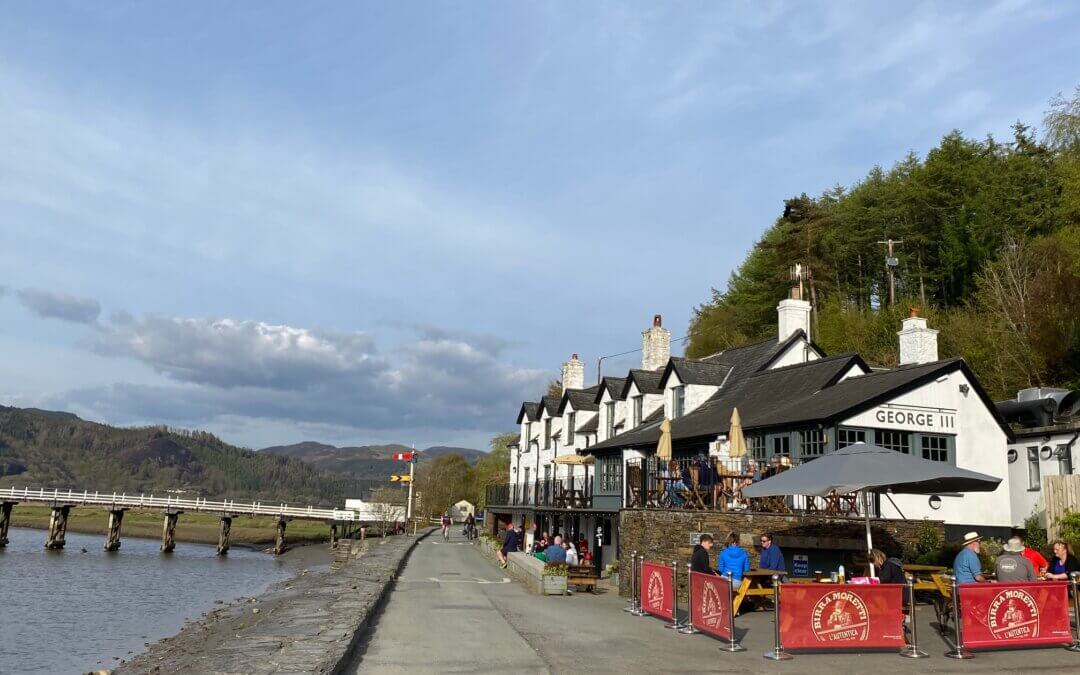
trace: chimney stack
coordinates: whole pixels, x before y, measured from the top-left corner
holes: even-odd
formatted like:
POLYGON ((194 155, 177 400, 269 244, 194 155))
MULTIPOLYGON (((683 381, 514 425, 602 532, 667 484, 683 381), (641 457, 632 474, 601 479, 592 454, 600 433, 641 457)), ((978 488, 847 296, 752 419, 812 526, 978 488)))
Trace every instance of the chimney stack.
POLYGON ((903 329, 898 332, 900 352, 900 365, 918 364, 938 361, 938 330, 928 329, 926 319, 919 316, 919 308, 912 307, 909 311, 909 317, 902 321, 903 329))
POLYGON ((562 369, 562 388, 563 394, 568 389, 584 389, 584 366, 583 362, 579 360, 578 356, 575 352, 570 360, 564 363, 562 369))
POLYGON ((652 327, 642 333, 642 370, 655 370, 665 367, 671 355, 670 340, 670 331, 662 327, 662 318, 660 314, 655 314, 652 327))
POLYGON ((777 307, 778 317, 778 341, 782 342, 800 329, 805 333, 807 340, 811 339, 810 320, 811 305, 808 301, 801 299, 801 286, 796 286, 791 289, 791 297, 781 301, 777 307))

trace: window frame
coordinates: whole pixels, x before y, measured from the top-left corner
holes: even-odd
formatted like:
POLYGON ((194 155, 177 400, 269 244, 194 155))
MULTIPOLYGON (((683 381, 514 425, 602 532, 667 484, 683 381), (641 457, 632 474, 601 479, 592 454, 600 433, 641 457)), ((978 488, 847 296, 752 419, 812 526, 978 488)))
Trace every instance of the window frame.
POLYGON ((633 423, 632 428, 640 426, 643 420, 643 410, 644 396, 642 393, 632 397, 632 415, 633 423))
POLYGON ((867 433, 866 428, 844 427, 837 428, 836 449, 839 449, 860 443, 866 443, 867 433), (853 435, 857 438, 861 438, 861 440, 856 440, 852 442, 846 442, 843 438, 848 435, 853 435))
POLYGON ((686 394, 686 385, 682 384, 672 387, 672 419, 676 419, 681 417, 685 414, 686 394))
POLYGON ((1039 446, 1027 446, 1028 484, 1028 491, 1041 491, 1041 470, 1039 452, 1039 446), (1034 486, 1033 483, 1033 473, 1034 475, 1034 486))
POLYGON ((874 429, 874 445, 895 451, 908 456, 912 456, 912 439, 913 433, 909 431, 888 429, 874 429), (904 440, 903 444, 892 442, 894 440, 904 440), (890 439, 889 441, 883 440, 887 434, 890 439))
POLYGON ((951 436, 939 434, 918 434, 919 457, 926 460, 947 463, 952 463, 952 447, 951 436), (926 446, 927 441, 942 442, 942 447, 932 448, 926 446), (940 455, 935 457, 936 454, 940 455))
POLYGON ((544 419, 544 443, 543 447, 546 451, 551 448, 551 436, 552 418, 549 417, 544 419))
POLYGON ((576 430, 575 432, 576 420, 576 411, 569 411, 566 416, 566 446, 573 446, 575 442, 576 430))
POLYGON ((615 401, 607 401, 604 408, 605 414, 605 427, 606 437, 611 439, 615 434, 615 401))
POLYGON ((828 443, 826 439, 826 435, 824 429, 813 428, 799 431, 799 459, 816 458, 824 456, 828 450, 828 443))

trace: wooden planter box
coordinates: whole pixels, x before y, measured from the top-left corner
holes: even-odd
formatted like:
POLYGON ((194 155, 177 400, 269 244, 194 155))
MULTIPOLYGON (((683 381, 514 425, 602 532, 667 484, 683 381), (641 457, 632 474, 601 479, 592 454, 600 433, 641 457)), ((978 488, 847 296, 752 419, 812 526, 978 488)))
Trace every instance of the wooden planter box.
POLYGON ((543 595, 565 595, 567 592, 567 576, 542 576, 542 583, 543 595))

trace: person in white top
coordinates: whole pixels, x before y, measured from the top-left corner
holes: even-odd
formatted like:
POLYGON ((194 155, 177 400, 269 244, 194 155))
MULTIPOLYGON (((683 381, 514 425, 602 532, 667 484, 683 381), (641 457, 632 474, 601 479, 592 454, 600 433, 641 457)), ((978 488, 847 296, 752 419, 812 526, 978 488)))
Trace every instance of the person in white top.
POLYGON ((566 561, 567 565, 578 565, 578 559, 576 550, 574 546, 571 542, 567 541, 563 545, 566 550, 566 561))

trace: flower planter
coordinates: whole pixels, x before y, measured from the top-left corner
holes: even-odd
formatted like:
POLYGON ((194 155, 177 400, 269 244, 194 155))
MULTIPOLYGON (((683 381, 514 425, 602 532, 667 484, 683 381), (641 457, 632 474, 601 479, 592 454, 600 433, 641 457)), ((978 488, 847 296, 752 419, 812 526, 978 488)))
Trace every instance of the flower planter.
POLYGON ((567 576, 558 576, 548 575, 542 577, 543 584, 542 589, 544 595, 565 595, 567 592, 567 576))

